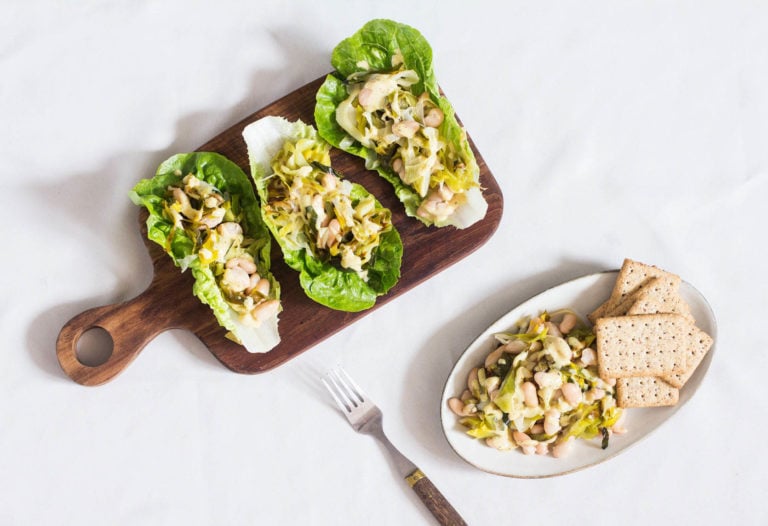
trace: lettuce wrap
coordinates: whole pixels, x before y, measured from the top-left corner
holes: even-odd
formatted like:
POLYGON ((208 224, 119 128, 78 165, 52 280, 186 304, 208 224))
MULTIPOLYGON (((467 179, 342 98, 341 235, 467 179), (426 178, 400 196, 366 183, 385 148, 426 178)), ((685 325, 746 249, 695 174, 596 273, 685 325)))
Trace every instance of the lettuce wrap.
POLYGON ((261 218, 253 187, 247 176, 236 164, 216 153, 196 152, 175 155, 162 163, 153 178, 141 180, 130 193, 131 201, 148 209, 149 216, 146 222, 148 238, 162 247, 182 272, 190 269, 194 278, 193 294, 210 307, 219 323, 229 331, 228 337, 244 346, 251 353, 267 352, 279 343, 278 316, 280 309, 280 287, 270 271, 270 235, 261 218))
POLYGON ((341 178, 330 166, 330 145, 321 139, 314 128, 300 121, 290 122, 280 117, 265 117, 248 125, 242 132, 248 151, 252 175, 260 200, 263 220, 280 246, 286 263, 299 273, 300 284, 308 297, 325 306, 338 310, 353 312, 368 309, 374 305, 378 296, 385 294, 399 280, 403 246, 400 237, 391 220, 391 212, 385 208, 362 186, 341 178))
POLYGON ((365 159, 367 168, 375 170, 393 186, 408 215, 417 218, 427 225, 467 227, 484 217, 487 209, 479 184, 479 167, 469 144, 465 130, 460 126, 449 102, 441 94, 433 71, 431 47, 421 34, 412 27, 389 20, 372 20, 352 36, 342 41, 333 51, 331 61, 335 71, 327 76, 316 96, 315 117, 319 134, 333 146, 365 159))

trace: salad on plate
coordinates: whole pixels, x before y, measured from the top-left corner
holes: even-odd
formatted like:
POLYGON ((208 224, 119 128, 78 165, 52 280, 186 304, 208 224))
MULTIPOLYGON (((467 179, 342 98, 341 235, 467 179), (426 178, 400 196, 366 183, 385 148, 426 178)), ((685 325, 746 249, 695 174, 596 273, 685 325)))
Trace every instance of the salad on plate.
POLYGON ((510 331, 495 333, 497 346, 487 355, 483 364, 471 369, 464 392, 448 400, 448 406, 458 417, 467 434, 498 450, 520 449, 525 454, 551 455, 558 458, 566 455, 576 439, 600 439, 602 448, 608 447, 611 434, 624 432, 622 425, 623 411, 616 404, 614 384, 598 377, 597 356, 592 346, 595 337, 591 329, 580 321, 573 311, 565 309, 550 313, 545 311, 534 317, 523 318, 510 331))

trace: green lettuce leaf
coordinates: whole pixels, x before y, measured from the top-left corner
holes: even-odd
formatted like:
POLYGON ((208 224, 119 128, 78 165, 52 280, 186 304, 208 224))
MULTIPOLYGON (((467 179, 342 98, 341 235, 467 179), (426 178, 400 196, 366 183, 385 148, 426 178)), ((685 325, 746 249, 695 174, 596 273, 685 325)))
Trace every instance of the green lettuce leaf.
MULTIPOLYGON (((309 298, 325 306, 339 310, 353 312, 368 309, 374 305, 378 296, 385 294, 399 280, 403 246, 399 234, 394 227, 382 235, 380 243, 366 267, 368 280, 364 280, 355 272, 341 268, 328 260, 322 260, 306 248, 297 249, 282 235, 277 226, 263 212, 265 204, 268 200, 268 182, 272 172, 271 162, 286 141, 304 138, 321 141, 314 128, 300 121, 291 122, 279 117, 265 117, 248 125, 242 133, 247 144, 252 176, 262 204, 262 217, 281 248, 286 264, 300 273, 300 284, 309 298)), ((371 195, 361 185, 353 183, 351 197, 355 200, 371 195)), ((375 207, 381 209, 382 205, 376 200, 375 207)))
POLYGON ((235 164, 220 154, 207 152, 193 152, 174 155, 159 166, 155 177, 140 180, 129 193, 131 200, 137 205, 145 207, 150 212, 146 222, 148 238, 162 247, 182 271, 190 269, 195 279, 192 292, 205 304, 209 305, 219 323, 231 332, 231 337, 244 345, 249 352, 266 352, 279 343, 278 322, 277 315, 256 327, 242 323, 237 314, 227 303, 210 266, 202 263, 198 257, 195 241, 182 229, 174 228, 173 223, 163 212, 169 185, 180 185, 183 177, 190 173, 215 187, 230 199, 233 215, 241 217, 240 224, 246 236, 255 241, 246 248, 256 263, 260 276, 269 279, 271 286, 269 298, 279 300, 280 294, 279 284, 270 271, 270 234, 262 220, 253 187, 245 173, 235 164))
POLYGON ((336 121, 336 109, 348 96, 346 84, 349 76, 358 73, 392 72, 393 68, 393 58, 400 53, 406 69, 414 70, 420 79, 411 88, 416 96, 426 92, 444 113, 444 119, 439 128, 440 134, 470 161, 475 182, 479 177, 479 170, 465 132, 456 119, 454 111, 448 100, 441 95, 432 65, 432 48, 420 32, 410 26, 389 20, 377 19, 367 23, 355 34, 339 43, 333 51, 331 61, 335 71, 327 76, 316 95, 315 120, 319 134, 333 146, 364 159, 366 168, 374 170, 392 185, 399 200, 403 203, 407 215, 414 217, 428 225, 434 224, 438 226, 453 225, 459 228, 466 228, 486 215, 487 205, 479 188, 473 188, 466 192, 466 202, 447 219, 436 223, 418 216, 417 211, 424 199, 411 187, 403 183, 398 175, 382 161, 373 149, 367 148, 350 136, 336 121))

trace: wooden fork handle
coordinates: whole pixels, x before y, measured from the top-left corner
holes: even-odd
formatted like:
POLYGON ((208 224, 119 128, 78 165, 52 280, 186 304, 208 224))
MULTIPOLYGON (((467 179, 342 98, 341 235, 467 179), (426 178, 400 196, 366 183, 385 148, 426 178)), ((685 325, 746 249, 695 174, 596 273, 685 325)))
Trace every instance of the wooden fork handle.
POLYGON ((464 520, 443 495, 423 472, 418 468, 405 478, 406 481, 441 525, 446 526, 467 526, 464 520))

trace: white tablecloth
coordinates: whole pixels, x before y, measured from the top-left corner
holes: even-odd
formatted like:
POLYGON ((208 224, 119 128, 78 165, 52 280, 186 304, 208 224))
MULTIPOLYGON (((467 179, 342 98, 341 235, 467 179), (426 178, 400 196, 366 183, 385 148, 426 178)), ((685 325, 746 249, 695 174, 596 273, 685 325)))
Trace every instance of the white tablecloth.
POLYGON ((562 524, 574 522, 636 524, 767 524, 766 377, 768 354, 765 350, 768 163, 768 8, 761 2, 389 2, 372 6, 363 2, 69 2, 12 0, 0 6, 0 143, 3 225, 0 387, 0 524, 202 524, 431 524, 432 518, 396 474, 377 442, 352 432, 315 379, 335 363, 342 363, 382 407, 389 437, 427 473, 470 524, 562 524), (172 153, 192 150, 244 117, 330 70, 330 50, 371 18, 393 18, 417 27, 432 44, 438 78, 504 192, 504 215, 496 235, 475 253, 287 364, 259 376, 236 375, 224 367, 189 333, 171 330, 152 341, 125 373, 104 386, 86 389, 64 376, 55 357, 55 340, 64 322, 87 308, 133 298, 147 287, 152 271, 127 191, 172 153), (453 363, 476 335, 519 302, 564 280, 619 266, 626 256, 678 273, 705 294, 717 316, 719 336, 713 363, 694 399, 647 439, 609 462, 562 477, 534 480, 500 478, 474 469, 454 454, 442 434, 439 417, 440 392, 453 363))

